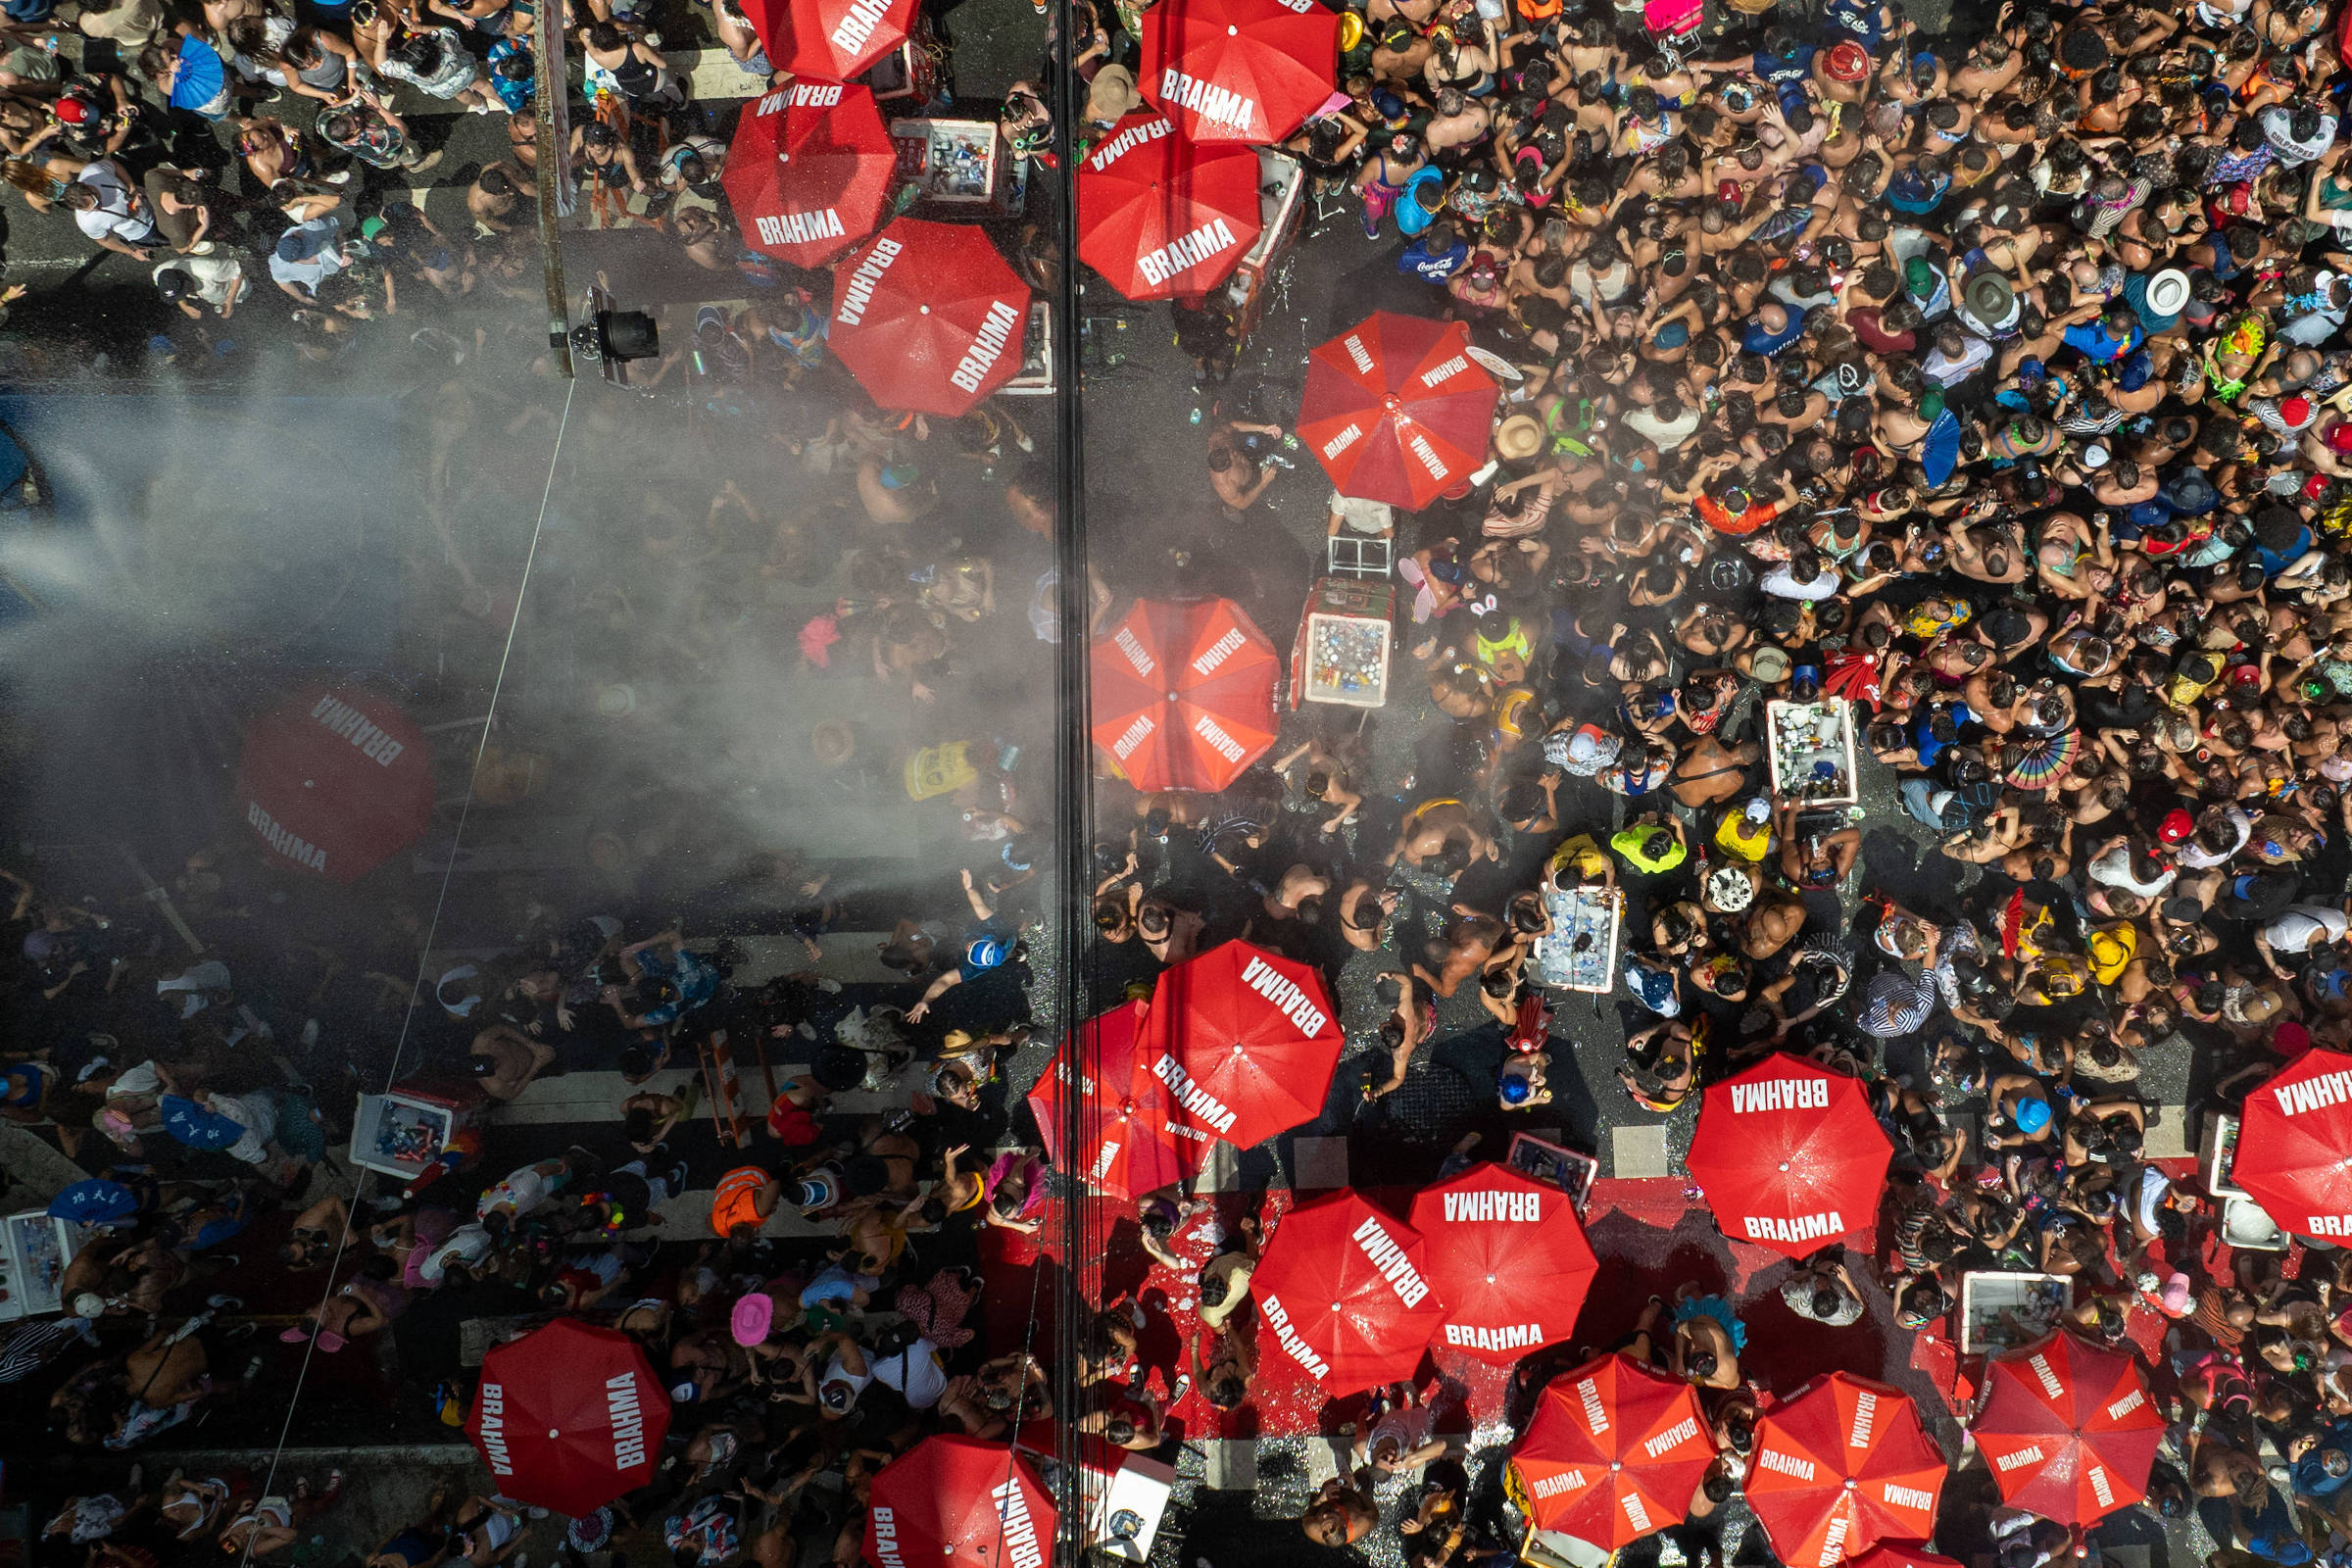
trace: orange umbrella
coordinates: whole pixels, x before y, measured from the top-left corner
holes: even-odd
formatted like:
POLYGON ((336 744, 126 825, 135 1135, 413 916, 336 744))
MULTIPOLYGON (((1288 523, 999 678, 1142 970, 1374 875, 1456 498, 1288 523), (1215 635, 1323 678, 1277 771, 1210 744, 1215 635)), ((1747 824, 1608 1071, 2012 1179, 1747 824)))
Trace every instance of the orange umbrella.
POLYGON ((1925 1432, 1911 1400, 1896 1389, 1840 1370, 1817 1380, 1758 1419, 1744 1491, 1780 1560, 1793 1568, 1830 1568, 1884 1540, 1923 1541, 1932 1535, 1946 1465, 1940 1450, 1925 1432))
POLYGON ((1141 600, 1092 651, 1091 735, 1139 790, 1223 791, 1271 746, 1278 732, 1273 689, 1280 662, 1271 643, 1238 604, 1222 598, 1186 601, 1141 600))
POLYGON ((1986 1371, 1986 1399, 1969 1430, 1987 1459, 2004 1501, 2068 1526, 2083 1526, 2141 1499, 2166 1424, 2150 1398, 2143 1370, 2133 1355, 2096 1348, 2070 1333, 2057 1332, 2033 1346, 1994 1357, 1986 1371))
POLYGON ((1521 1445, 1508 1463, 1526 1510, 1536 1528, 1563 1533, 1611 1550, 1682 1522, 1717 1451, 1692 1386, 1660 1374, 1625 1355, 1612 1352, 1562 1375, 1544 1388, 1521 1445))

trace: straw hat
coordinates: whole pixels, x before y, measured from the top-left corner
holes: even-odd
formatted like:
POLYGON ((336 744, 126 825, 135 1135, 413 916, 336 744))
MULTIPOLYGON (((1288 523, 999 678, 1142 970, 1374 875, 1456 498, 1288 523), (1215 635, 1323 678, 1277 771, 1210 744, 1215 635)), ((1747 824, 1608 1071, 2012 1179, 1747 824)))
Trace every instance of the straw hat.
POLYGON ((1503 419, 1496 429, 1494 439, 1496 455, 1507 461, 1519 461, 1534 457, 1544 449, 1543 427, 1533 416, 1518 413, 1503 419))

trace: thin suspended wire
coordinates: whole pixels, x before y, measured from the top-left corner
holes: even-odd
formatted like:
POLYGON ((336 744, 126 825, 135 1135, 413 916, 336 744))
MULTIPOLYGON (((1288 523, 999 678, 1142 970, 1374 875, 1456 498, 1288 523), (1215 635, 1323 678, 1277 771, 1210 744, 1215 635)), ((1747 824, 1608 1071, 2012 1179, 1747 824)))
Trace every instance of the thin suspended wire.
MULTIPOLYGON (((551 501, 562 448, 579 382, 569 382, 557 434, 551 448, 548 470, 483 721, 431 916, 419 948, 411 1006, 405 1011, 383 1089, 388 1094, 398 1079, 416 1008, 413 997, 421 985, 453 879, 474 797, 474 781, 496 718, 551 501)), ((355 1166, 355 1188, 324 1277, 325 1285, 317 1312, 336 1294, 335 1278, 350 1243, 355 1221, 367 1203, 376 1171, 355 1166)), ((309 1371, 318 1348, 315 1333, 307 1340, 260 1494, 270 1496, 309 1371)), ((252 1568, 252 1534, 239 1560, 239 1568, 252 1568)))

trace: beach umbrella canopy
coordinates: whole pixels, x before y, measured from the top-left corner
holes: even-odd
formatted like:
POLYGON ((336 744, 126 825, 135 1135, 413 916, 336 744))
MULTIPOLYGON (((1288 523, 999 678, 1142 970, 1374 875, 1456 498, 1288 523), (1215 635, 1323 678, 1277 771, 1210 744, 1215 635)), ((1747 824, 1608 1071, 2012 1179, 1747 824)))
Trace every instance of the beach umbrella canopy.
POLYGON ((1229 275, 1261 232, 1260 163, 1254 149, 1191 142, 1163 115, 1139 113, 1126 116, 1081 162, 1078 174, 1079 257, 1126 297, 1136 300, 1201 294, 1229 275))
POLYGON ((746 0, 745 12, 772 64, 798 76, 839 83, 855 78, 906 39, 919 0, 746 0))
POLYGON ((1498 388, 1494 378, 1471 355, 1467 326, 1382 311, 1311 352, 1297 428, 1342 494, 1420 510, 1486 463, 1498 388))
POLYGON ((882 220, 897 167, 897 152, 867 85, 805 80, 764 94, 742 111, 721 179, 744 239, 756 249, 800 267, 817 267, 831 260, 873 231, 882 220))
POLYGON ((1984 1401, 1969 1429, 1993 1473, 2003 1501, 2065 1525, 2084 1526, 2141 1499, 2166 1424, 2149 1396, 2144 1371, 2133 1355, 2094 1348, 2071 1333, 2057 1332, 2030 1347, 1993 1357, 1986 1370, 1984 1401))
POLYGON ((1613 1551, 1644 1536, 1682 1523, 1717 1450, 1693 1386, 1613 1352, 1563 1374, 1545 1387, 1508 1468, 1523 1508, 1536 1528, 1562 1533, 1613 1551))
POLYGON ((1273 1230, 1252 1277, 1251 1288, 1262 1333, 1335 1396, 1411 1378, 1444 1315, 1444 1302, 1429 1282, 1427 1249, 1414 1228, 1377 1208, 1354 1191, 1345 1191, 1292 1208, 1273 1230))
POLYGON ((1933 1535, 1939 1494, 1947 1469, 1940 1450, 1925 1431, 1908 1396, 1892 1387, 1841 1371, 1822 1377, 1758 1418, 1744 1491, 1780 1560, 1793 1568, 1831 1568, 1885 1540, 1923 1541, 1933 1535))
POLYGON ((436 799, 431 760, 423 735, 402 708, 390 699, 357 687, 311 684, 251 721, 245 733, 237 781, 240 813, 276 864, 306 870, 338 882, 351 882, 423 835, 436 799))
POLYGON ((1873 1225, 1893 1149, 1874 1115, 1861 1083, 1782 1052, 1706 1090, 1687 1163, 1725 1235, 1799 1258, 1873 1225))
POLYGON ((584 1514, 653 1480, 669 1420, 670 1400, 637 1343, 619 1330, 589 1325, 575 1317, 562 1317, 487 1352, 466 1429, 505 1496, 568 1515, 584 1514))
POLYGON ((1091 650, 1091 737, 1139 790, 1186 789, 1212 792, 1226 789, 1272 745, 1278 733, 1274 692, 1280 662, 1270 641, 1240 606, 1224 598, 1189 600, 1140 600, 1091 650))
POLYGON ((1416 1194, 1407 1218, 1429 1243, 1432 1277, 1447 1310, 1436 1343, 1495 1364, 1508 1364, 1535 1348, 1569 1337, 1599 1265, 1568 1194, 1501 1163, 1484 1162, 1416 1194))
POLYGON ((876 1568, 1039 1568, 1053 1552, 1058 1516, 1050 1494, 1027 1460, 1009 1446, 957 1435, 933 1435, 874 1475, 862 1555, 876 1568))
POLYGON ((958 417, 1014 376, 1020 368, 1030 292, 980 227, 902 217, 836 264, 834 296, 828 333, 830 350, 884 409, 958 417))
POLYGON ((1050 1159, 1061 1170, 1116 1198, 1133 1199, 1179 1181, 1199 1170, 1207 1140, 1194 1128, 1182 1140, 1169 1129, 1169 1097, 1164 1083, 1142 1068, 1138 1043, 1148 1004, 1135 1000, 1082 1023, 1027 1096, 1050 1159), (1064 1154, 1065 1107, 1073 1092, 1087 1107, 1085 1144, 1069 1156, 1064 1154))
POLYGON ((1334 92, 1342 19, 1337 11, 1298 0, 1161 0, 1143 14, 1139 88, 1191 141, 1276 144, 1288 139, 1334 92))
POLYGON ((2352 1174, 2344 1153, 2352 1148, 2352 1054, 2319 1047, 2305 1053, 2245 1098, 2231 1169, 2231 1180, 2251 1195, 2278 1227, 2295 1235, 2342 1244, 2352 1233, 2352 1174))
POLYGON ((1168 1089, 1170 1124, 1248 1149, 1321 1114, 1343 1041, 1334 1004, 1314 968, 1233 940, 1166 969, 1158 976, 1139 1043, 1138 1076, 1151 1075, 1168 1089))

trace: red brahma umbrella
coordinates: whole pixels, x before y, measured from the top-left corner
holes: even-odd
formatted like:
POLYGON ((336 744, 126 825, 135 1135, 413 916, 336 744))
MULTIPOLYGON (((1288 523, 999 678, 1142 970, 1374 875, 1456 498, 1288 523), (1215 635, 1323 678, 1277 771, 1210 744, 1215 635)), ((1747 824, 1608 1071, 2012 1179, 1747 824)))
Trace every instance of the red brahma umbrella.
POLYGON ((1560 1532, 1612 1550, 1683 1521, 1717 1450, 1693 1387, 1653 1370, 1622 1354, 1611 1353, 1565 1373, 1546 1386, 1509 1465, 1523 1507, 1537 1529, 1560 1532))
POLYGON ((906 39, 918 6, 918 0, 747 0, 745 10, 772 64, 796 75, 829 82, 846 81, 859 74, 906 39))
POLYGON ((2058 1332, 2031 1347, 1994 1357, 1985 1373, 1986 1396, 1969 1430, 1989 1463, 2003 1501, 2065 1525, 2083 1526, 2141 1499, 2166 1424, 2149 1397, 2144 1373, 2134 1355, 2097 1348, 2068 1333, 2058 1332))
POLYGON ((896 168, 896 152, 869 88, 861 84, 805 81, 764 94, 742 113, 721 179, 741 230, 752 247, 799 266, 815 267, 832 260, 874 229, 881 220, 896 168))
POLYGON ((1147 1004, 1131 1001, 1082 1024, 1027 1097, 1050 1158, 1065 1172, 1112 1196, 1128 1200, 1171 1184, 1199 1171, 1208 1139, 1188 1125, 1182 1138, 1170 1129, 1167 1086, 1140 1067, 1138 1042, 1147 1004), (1073 1088, 1087 1106, 1085 1141, 1071 1157, 1063 1157, 1064 1108, 1073 1088))
POLYGON ((2246 1097, 2231 1168, 2232 1179, 2256 1200, 2277 1224, 2293 1234, 2341 1244, 2352 1235, 2352 1170, 2344 1152, 2352 1148, 2352 1055, 2325 1048, 2310 1050, 2246 1097))
POLYGON ((1378 311, 1356 327, 1311 351, 1298 425, 1298 437, 1311 448, 1342 494, 1419 510, 1485 463, 1497 392, 1495 380, 1470 357, 1467 326, 1378 311))
POLYGON ((520 1501, 569 1515, 582 1515, 653 1480, 669 1420, 670 1401, 637 1343, 619 1330, 588 1325, 575 1317, 562 1317, 487 1352, 466 1429, 497 1481, 496 1491, 520 1501))
POLYGON ((829 339, 830 349, 883 408, 958 417, 1014 375, 1020 367, 1030 292, 980 228, 902 217, 837 264, 829 339))
POLYGON ((1706 1089, 1687 1164, 1725 1235, 1799 1258, 1873 1224, 1892 1150, 1858 1080, 1830 1072, 1787 1054, 1777 1053, 1755 1066, 1706 1089))
POLYGON ((1832 1568, 1884 1540, 1923 1541, 1933 1534, 1940 1490, 1947 1468, 1940 1450, 1926 1433, 1908 1396, 1890 1387, 1839 1370, 1817 1380, 1758 1418, 1744 1491, 1780 1560, 1791 1568, 1832 1568))
POLYGON ((1139 83, 1144 96, 1170 117, 1187 137, 1196 142, 1281 143, 1332 95, 1338 63, 1339 12, 1302 0, 1161 0, 1143 15, 1139 83))
POLYGON ((354 687, 313 685, 251 721, 246 730, 237 782, 241 813, 277 860, 346 883, 359 877, 424 834, 436 799, 431 760, 423 735, 403 710, 390 699, 354 687))
POLYGON ((1558 1187, 1541 1183, 1506 1165, 1488 1161, 1415 1195, 1408 1218, 1429 1243, 1432 1276, 1448 1309, 1437 1343, 1495 1364, 1508 1364, 1532 1349, 1569 1337, 1598 1266, 1572 1201, 1558 1187))
POLYGON ((1273 744, 1278 732, 1273 691, 1280 663, 1270 642, 1239 605, 1222 598, 1187 601, 1141 600, 1092 650, 1091 735, 1139 790, 1223 790, 1273 744))
POLYGON ((1180 1137, 1189 1128, 1246 1149, 1320 1115, 1343 1042, 1334 1005, 1315 970, 1244 942, 1230 941, 1160 973, 1139 1043, 1139 1078, 1150 1075, 1168 1088, 1168 1119, 1180 1137))
POLYGON ((1256 240, 1262 227, 1258 154, 1245 147, 1193 144, 1163 116, 1138 113, 1127 116, 1081 163, 1078 176, 1079 257, 1128 298, 1138 300, 1200 294, 1224 279, 1256 240))
POLYGON ((1295 1207, 1283 1217, 1268 1241, 1250 1283, 1261 1330, 1335 1396, 1411 1378, 1445 1312, 1442 1300, 1429 1282, 1427 1253, 1422 1239, 1410 1226, 1383 1212, 1349 1190, 1295 1207))
POLYGON ((1042 1568, 1053 1550, 1058 1516, 1050 1494, 1025 1458, 1008 1446, 958 1435, 931 1435, 874 1475, 864 1540, 864 1560, 880 1568, 1042 1568))

